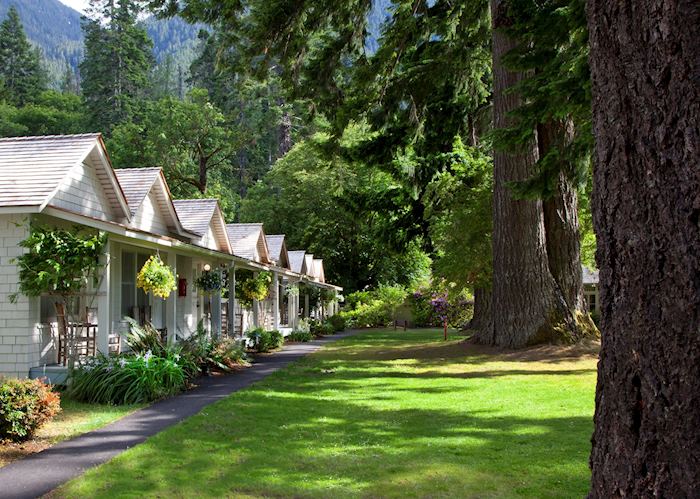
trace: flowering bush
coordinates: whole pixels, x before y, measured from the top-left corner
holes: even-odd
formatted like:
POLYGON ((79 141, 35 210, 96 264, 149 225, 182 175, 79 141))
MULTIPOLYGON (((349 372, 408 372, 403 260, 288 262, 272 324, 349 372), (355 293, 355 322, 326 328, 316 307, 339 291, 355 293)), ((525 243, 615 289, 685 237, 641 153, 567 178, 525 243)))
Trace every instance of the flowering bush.
POLYGON ((168 297, 170 293, 176 289, 176 277, 171 268, 163 263, 159 255, 152 255, 146 262, 137 275, 137 287, 141 288, 144 292, 153 294, 164 299, 168 297))
POLYGON ((23 441, 31 438, 37 429, 50 420, 61 410, 59 395, 40 380, 21 379, 0 379, 0 441, 7 439, 14 441, 23 441))
POLYGON ((466 326, 473 314, 473 302, 465 289, 461 289, 452 283, 448 283, 442 279, 432 283, 431 287, 418 289, 409 295, 408 300, 416 326, 442 326, 446 319, 449 326, 460 329, 466 326))
POLYGON ((91 403, 114 404, 131 404, 153 401, 177 393, 186 387, 186 377, 181 354, 175 351, 167 351, 165 357, 156 356, 150 350, 143 354, 127 354, 116 356, 106 356, 101 353, 78 366, 72 373, 69 393, 76 399, 91 403))

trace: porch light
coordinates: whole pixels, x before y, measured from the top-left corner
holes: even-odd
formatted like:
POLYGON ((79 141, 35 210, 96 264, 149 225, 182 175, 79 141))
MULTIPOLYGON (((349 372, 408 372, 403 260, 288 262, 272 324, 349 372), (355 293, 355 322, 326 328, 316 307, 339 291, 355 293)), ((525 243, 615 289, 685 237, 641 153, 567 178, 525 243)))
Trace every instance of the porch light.
POLYGON ((205 269, 203 270, 207 272, 211 270, 211 266, 209 264, 205 264, 203 268, 205 269))

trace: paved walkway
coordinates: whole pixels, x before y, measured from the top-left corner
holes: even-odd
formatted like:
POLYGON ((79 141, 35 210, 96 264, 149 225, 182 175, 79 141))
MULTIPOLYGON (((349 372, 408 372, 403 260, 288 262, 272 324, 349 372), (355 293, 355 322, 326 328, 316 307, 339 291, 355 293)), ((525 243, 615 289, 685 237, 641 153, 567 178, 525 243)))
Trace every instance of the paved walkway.
POLYGON ((67 481, 82 474, 85 470, 103 463, 131 447, 143 442, 149 437, 197 413, 206 406, 249 386, 328 343, 353 334, 348 332, 306 343, 286 345, 284 349, 276 353, 257 357, 252 367, 231 375, 201 378, 197 388, 152 404, 102 428, 60 443, 48 449, 0 468, 0 498, 24 499, 42 496, 67 481))

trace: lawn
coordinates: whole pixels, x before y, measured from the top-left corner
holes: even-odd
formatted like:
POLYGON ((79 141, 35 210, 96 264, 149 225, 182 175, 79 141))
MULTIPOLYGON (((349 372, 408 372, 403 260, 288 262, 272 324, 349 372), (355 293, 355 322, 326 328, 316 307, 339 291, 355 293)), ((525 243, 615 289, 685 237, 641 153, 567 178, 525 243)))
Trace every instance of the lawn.
POLYGON ((245 390, 235 394, 65 485, 51 496, 62 497, 289 497, 584 497, 589 485, 588 457, 592 430, 596 360, 595 345, 585 348, 540 347, 510 354, 466 344, 457 339, 443 343, 440 330, 406 332, 372 331, 340 341, 245 390))
POLYGON ((25 456, 45 449, 63 440, 97 429, 125 416, 144 405, 122 406, 114 406, 82 403, 63 397, 61 401, 62 411, 54 419, 39 430, 34 439, 21 443, 0 443, 0 467, 25 456))

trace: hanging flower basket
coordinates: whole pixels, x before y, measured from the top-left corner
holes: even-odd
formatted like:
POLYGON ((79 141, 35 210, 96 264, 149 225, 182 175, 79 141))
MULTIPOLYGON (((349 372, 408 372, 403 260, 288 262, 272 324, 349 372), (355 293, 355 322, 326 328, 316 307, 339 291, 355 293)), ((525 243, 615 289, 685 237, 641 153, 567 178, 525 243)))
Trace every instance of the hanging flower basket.
POLYGON ((207 294, 212 294, 221 290, 223 286, 223 280, 221 275, 219 272, 209 271, 205 271, 196 279, 195 284, 198 289, 207 294))
POLYGON ((137 286, 147 293, 151 293, 155 296, 166 299, 172 291, 176 290, 176 276, 170 267, 163 263, 159 255, 152 255, 146 262, 137 275, 137 286))
POLYGON ((299 294, 299 287, 295 284, 293 285, 287 285, 285 288, 285 292, 287 296, 298 296, 299 294))
POLYGON ((250 301, 254 300, 261 301, 266 299, 269 294, 269 289, 272 282, 272 274, 269 272, 261 272, 257 275, 246 280, 242 283, 242 291, 245 299, 250 301))

